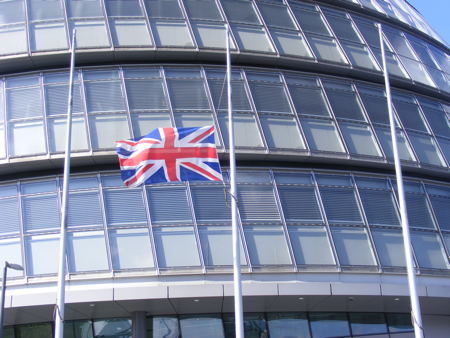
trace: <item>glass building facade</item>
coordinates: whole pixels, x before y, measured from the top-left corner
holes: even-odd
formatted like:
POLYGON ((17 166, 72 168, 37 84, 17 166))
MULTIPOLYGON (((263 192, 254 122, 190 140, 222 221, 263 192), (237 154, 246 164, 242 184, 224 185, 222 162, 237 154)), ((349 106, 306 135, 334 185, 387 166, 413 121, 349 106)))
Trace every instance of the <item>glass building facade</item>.
POLYGON ((8 270, 5 322, 7 338, 51 338, 56 289, 66 114, 69 83, 69 31, 77 29, 76 66, 73 97, 72 170, 69 195, 67 254, 66 338, 122 337, 234 337, 230 199, 228 192, 228 129, 225 68, 225 25, 231 26, 233 114, 238 171, 237 180, 246 337, 412 337, 399 206, 377 24, 382 23, 400 156, 402 163, 414 258, 426 336, 445 337, 450 327, 450 60, 448 44, 425 22, 421 14, 403 0, 0 0, 0 260, 23 265, 24 271, 8 270), (217 146, 224 174, 224 183, 187 182, 147 185, 136 188, 123 187, 114 150, 116 140, 141 136, 158 127, 189 127, 215 125, 217 146))

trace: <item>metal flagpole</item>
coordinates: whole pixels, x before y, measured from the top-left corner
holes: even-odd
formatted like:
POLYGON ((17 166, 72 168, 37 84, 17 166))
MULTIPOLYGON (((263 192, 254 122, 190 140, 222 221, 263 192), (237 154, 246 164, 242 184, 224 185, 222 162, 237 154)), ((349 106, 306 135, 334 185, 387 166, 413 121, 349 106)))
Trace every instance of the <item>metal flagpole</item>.
POLYGON ((234 306, 235 312, 235 328, 236 338, 244 338, 243 329, 243 313, 240 259, 240 249, 239 245, 240 241, 238 225, 237 210, 237 199, 236 176, 236 167, 234 143, 234 135, 232 111, 231 92, 231 71, 230 48, 229 40, 230 38, 229 27, 227 23, 226 28, 226 53, 227 75, 227 92, 229 131, 229 160, 231 205, 232 227, 233 261, 234 306))
POLYGON ((65 274, 66 232, 67 214, 68 190, 70 171, 71 132, 71 127, 72 121, 71 117, 72 113, 72 103, 73 79, 75 59, 75 29, 72 30, 71 47, 70 69, 69 86, 66 132, 66 142, 64 166, 63 189, 61 213, 60 239, 59 258, 57 293, 56 306, 54 315, 55 327, 54 338, 63 338, 64 332, 64 314, 65 292, 65 274))
POLYGON ((401 221, 403 236, 405 256, 407 269, 407 273, 411 305, 411 315, 415 334, 415 338, 423 338, 423 331, 420 305, 416 287, 415 273, 413 263, 413 258, 407 212, 404 191, 402 173, 395 128, 395 121, 393 112, 388 72, 386 62, 382 25, 378 23, 379 36, 381 47, 382 58, 388 108, 392 143, 395 167, 398 194, 398 198, 400 206, 401 221))

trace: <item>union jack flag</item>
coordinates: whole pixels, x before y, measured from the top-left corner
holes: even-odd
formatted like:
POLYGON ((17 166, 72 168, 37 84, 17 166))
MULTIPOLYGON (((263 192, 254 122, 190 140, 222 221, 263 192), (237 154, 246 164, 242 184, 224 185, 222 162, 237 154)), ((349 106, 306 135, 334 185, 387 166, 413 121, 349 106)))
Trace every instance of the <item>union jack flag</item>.
POLYGON ((135 139, 116 141, 116 149, 121 169, 121 175, 125 185, 133 187, 145 184, 164 182, 199 180, 222 181, 222 176, 214 140, 214 127, 209 125, 204 127, 182 128, 156 128, 146 135, 135 139))

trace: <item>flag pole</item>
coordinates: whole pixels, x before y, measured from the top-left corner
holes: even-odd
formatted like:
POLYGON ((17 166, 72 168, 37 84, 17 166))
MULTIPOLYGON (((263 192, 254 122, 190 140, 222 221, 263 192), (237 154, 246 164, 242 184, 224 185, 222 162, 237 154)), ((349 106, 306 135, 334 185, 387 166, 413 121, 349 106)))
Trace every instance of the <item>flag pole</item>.
POLYGON ((389 116, 391 136, 395 167, 398 194, 398 198, 400 206, 401 222, 403 237, 408 283, 410 295, 411 309, 411 317, 415 334, 415 338, 423 338, 424 335, 423 330, 421 312, 419 298, 417 293, 414 267, 413 262, 413 257, 406 205, 403 183, 402 172, 398 149, 397 139, 396 135, 394 114, 393 113, 389 79, 386 61, 383 35, 381 22, 378 27, 382 58, 387 100, 389 116))
POLYGON ((236 338, 244 338, 243 329, 243 314, 242 293, 241 278, 240 255, 240 241, 238 224, 237 205, 236 169, 234 142, 234 135, 232 111, 231 90, 231 71, 230 48, 230 38, 229 25, 226 23, 226 54, 227 76, 227 91, 229 135, 229 162, 230 184, 231 205, 232 227, 233 266, 234 305, 235 317, 235 328, 236 338))
POLYGON ((64 165, 63 188, 61 214, 60 236, 59 259, 57 294, 56 304, 54 314, 55 325, 54 338, 63 338, 64 334, 64 314, 65 292, 65 277, 66 273, 65 269, 66 239, 67 208, 68 202, 68 190, 70 171, 71 132, 72 118, 71 120, 73 99, 72 97, 75 56, 75 28, 72 30, 71 43, 70 71, 69 82, 69 89, 67 113, 66 134, 66 141, 64 165))

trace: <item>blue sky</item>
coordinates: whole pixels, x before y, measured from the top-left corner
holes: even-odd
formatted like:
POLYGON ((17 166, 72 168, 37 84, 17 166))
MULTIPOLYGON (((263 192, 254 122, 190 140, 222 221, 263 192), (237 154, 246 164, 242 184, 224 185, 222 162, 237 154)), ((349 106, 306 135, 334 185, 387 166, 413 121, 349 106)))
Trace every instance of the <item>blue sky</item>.
POLYGON ((425 19, 446 41, 448 46, 450 43, 450 0, 407 0, 412 5, 423 15, 425 19))

